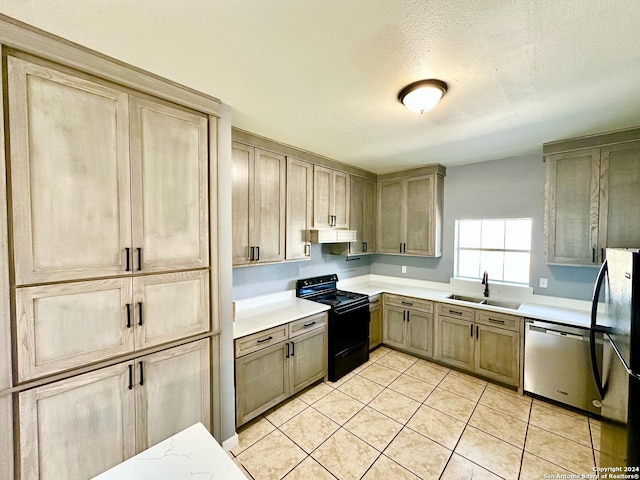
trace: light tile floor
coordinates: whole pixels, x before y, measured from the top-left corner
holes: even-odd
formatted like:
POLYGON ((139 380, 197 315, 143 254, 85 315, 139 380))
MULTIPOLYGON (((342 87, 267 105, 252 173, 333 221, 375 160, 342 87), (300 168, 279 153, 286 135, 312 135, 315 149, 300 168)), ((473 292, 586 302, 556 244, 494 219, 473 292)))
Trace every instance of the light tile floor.
POLYGON ((239 430, 239 444, 228 453, 242 469, 248 479, 260 480, 283 479, 363 479, 367 480, 430 479, 452 480, 477 479, 540 479, 561 474, 592 474, 599 445, 600 424, 597 420, 541 401, 421 359, 382 347, 371 353, 369 362, 337 381, 317 384, 244 426, 239 430))

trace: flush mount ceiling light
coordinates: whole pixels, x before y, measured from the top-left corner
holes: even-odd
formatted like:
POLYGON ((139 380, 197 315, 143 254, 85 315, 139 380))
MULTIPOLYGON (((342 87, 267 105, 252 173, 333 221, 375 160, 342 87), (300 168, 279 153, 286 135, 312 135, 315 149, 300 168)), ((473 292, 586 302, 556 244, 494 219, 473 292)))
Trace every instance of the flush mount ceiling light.
POLYGON ((421 114, 434 108, 447 91, 447 84, 441 80, 433 79, 416 81, 408 85, 401 90, 398 95, 398 100, 413 112, 421 114))

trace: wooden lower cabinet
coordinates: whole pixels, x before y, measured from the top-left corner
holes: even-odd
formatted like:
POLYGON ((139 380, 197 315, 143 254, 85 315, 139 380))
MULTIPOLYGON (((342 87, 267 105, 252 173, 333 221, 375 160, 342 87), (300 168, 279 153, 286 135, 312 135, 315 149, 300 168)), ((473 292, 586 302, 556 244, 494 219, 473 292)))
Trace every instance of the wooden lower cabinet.
MULTIPOLYGON (((446 316, 439 313, 436 317, 435 326, 435 341, 434 358, 446 364, 464 369, 503 383, 515 386, 520 386, 521 380, 521 326, 524 319, 515 316, 476 310, 474 320, 468 320, 446 316)), ((465 313, 474 309, 456 309, 465 313)))
POLYGON ((501 382, 517 386, 520 378, 520 336, 519 332, 511 331, 505 329, 481 325, 476 325, 477 335, 475 350, 475 369, 476 373, 501 382))
POLYGON ((383 313, 384 333, 383 340, 385 344, 425 357, 432 357, 433 325, 432 302, 414 299, 407 297, 399 297, 390 295, 385 297, 384 314, 383 313))
POLYGON ((13 420, 12 409, 12 397, 9 393, 5 395, 0 395, 0 432, 3 432, 0 435, 0 478, 8 480, 14 478, 13 459, 13 431, 12 424, 13 420))
POLYGON ((474 322, 437 315, 436 319, 435 332, 435 339, 436 343, 435 347, 434 358, 450 365, 455 366, 469 370, 473 370, 474 364, 474 341, 473 330, 474 322))
POLYGON ((382 301, 380 296, 370 297, 370 317, 369 340, 369 349, 373 349, 382 343, 383 339, 383 316, 382 301))
POLYGON ((238 427, 318 380, 325 377, 327 369, 327 344, 324 314, 322 323, 318 323, 319 327, 306 332, 290 334, 288 340, 271 345, 249 354, 236 358, 235 364, 236 390, 236 419, 238 427))
POLYGON ((139 452, 196 422, 201 422, 210 429, 210 344, 208 338, 122 363, 21 392, 18 396, 20 479, 44 480, 65 478, 84 479, 90 478, 122 462, 139 452))

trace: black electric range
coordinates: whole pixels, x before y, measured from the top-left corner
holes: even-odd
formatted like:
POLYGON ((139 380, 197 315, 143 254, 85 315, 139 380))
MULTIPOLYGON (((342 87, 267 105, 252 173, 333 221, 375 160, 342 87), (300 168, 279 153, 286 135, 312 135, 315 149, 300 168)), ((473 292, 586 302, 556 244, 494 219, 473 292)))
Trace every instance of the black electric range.
POLYGON ((307 300, 319 302, 330 306, 328 326, 328 376, 330 381, 335 381, 368 360, 369 356, 369 301, 367 295, 337 289, 338 276, 335 274, 311 278, 298 280, 296 284, 296 295, 307 300))

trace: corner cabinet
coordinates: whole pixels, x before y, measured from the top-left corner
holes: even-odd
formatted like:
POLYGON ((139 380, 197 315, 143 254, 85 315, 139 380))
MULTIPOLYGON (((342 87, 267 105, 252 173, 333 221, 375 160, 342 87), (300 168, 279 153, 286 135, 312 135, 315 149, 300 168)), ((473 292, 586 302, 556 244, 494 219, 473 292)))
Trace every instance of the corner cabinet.
POLYGON ((233 167, 232 202, 232 249, 234 266, 277 262, 285 260, 285 239, 286 161, 285 156, 277 154, 234 142, 232 148, 233 167))
POLYGON ((383 340, 385 344, 428 358, 432 357, 433 331, 433 303, 429 301, 394 295, 385 294, 383 314, 384 333, 383 340))
POLYGON ((357 231, 357 242, 349 242, 349 254, 358 255, 376 252, 376 209, 377 205, 376 192, 377 186, 375 181, 352 175, 351 180, 350 209, 350 230, 357 231))
POLYGON ((303 318, 287 324, 244 337, 235 340, 236 359, 235 364, 236 388, 236 424, 240 426, 311 384, 325 377, 327 370, 327 347, 326 330, 327 314, 323 313, 303 318))
POLYGON ((315 165, 314 165, 314 182, 313 223, 315 229, 328 228, 349 229, 350 174, 315 165))
POLYGON ((416 171, 407 171, 379 176, 378 189, 378 236, 377 247, 378 253, 416 255, 438 257, 442 255, 442 232, 444 185, 444 167, 439 166, 425 167, 416 171), (426 171, 433 171, 433 173, 419 174, 426 171))
POLYGON ((437 304, 435 324, 435 337, 434 359, 451 366, 457 367, 509 385, 521 387, 521 363, 523 318, 512 315, 446 304, 437 304))
POLYGON ((633 206, 640 204, 640 129, 635 129, 544 145, 545 175, 545 259, 548 264, 598 265, 604 261, 606 247, 633 247, 640 244, 640 210, 633 206))

